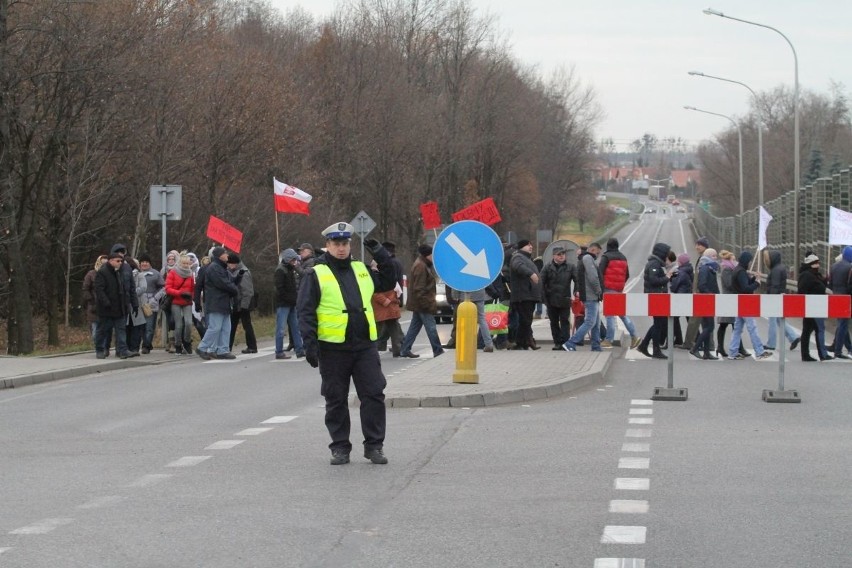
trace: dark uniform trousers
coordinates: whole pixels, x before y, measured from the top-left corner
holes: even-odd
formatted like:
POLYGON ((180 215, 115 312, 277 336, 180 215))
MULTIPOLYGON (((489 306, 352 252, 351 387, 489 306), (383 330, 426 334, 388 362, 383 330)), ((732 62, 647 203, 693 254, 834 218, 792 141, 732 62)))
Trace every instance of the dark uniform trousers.
POLYGON ((319 368, 322 380, 321 393, 326 401, 325 423, 332 441, 329 445, 330 450, 351 451, 352 446, 349 438, 351 424, 348 403, 349 382, 351 376, 360 402, 360 417, 365 449, 382 448, 385 436, 386 420, 385 397, 383 391, 387 382, 382 372, 378 352, 375 347, 359 350, 336 350, 319 348, 319 368))

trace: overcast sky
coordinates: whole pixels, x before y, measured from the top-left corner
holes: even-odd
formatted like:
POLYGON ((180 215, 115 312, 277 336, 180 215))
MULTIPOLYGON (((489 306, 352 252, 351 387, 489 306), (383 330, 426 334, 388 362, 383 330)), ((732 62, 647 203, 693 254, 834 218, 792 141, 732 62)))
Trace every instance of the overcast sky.
MULTIPOLYGON (((781 35, 771 30, 701 13, 709 6, 730 16, 772 26, 788 37, 798 53, 800 89, 828 93, 831 81, 842 83, 847 97, 852 91, 852 2, 848 0, 607 0, 470 0, 479 12, 496 16, 498 28, 508 39, 515 57, 523 63, 536 66, 545 77, 558 66, 574 66, 580 80, 593 87, 606 116, 597 129, 597 139, 612 137, 622 148, 648 131, 658 137, 679 137, 696 144, 730 125, 725 119, 683 109, 687 105, 737 118, 747 112, 750 94, 744 87, 686 74, 693 70, 743 82, 759 93, 783 84, 792 89, 794 81, 794 53, 781 35)), ((332 14, 339 0, 269 0, 283 12, 298 5, 320 18, 332 14)))

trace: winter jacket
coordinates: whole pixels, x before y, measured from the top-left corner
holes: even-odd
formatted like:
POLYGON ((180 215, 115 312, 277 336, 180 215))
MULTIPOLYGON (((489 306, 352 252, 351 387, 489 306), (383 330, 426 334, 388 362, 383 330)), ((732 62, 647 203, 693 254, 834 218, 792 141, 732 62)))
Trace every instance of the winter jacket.
POLYGON ((735 293, 742 294, 749 294, 753 293, 759 288, 759 284, 754 276, 748 274, 749 265, 754 256, 748 251, 743 251, 738 258, 738 263, 733 273, 733 281, 732 286, 735 293))
POLYGON ((529 253, 522 251, 517 251, 512 256, 510 262, 510 292, 511 302, 522 302, 527 301, 538 302, 542 302, 541 281, 534 284, 530 277, 534 274, 539 275, 539 272, 529 253))
POLYGON ((692 293, 693 287, 693 277, 694 279, 693 266, 690 264, 685 264, 678 267, 676 274, 671 278, 669 286, 671 293, 681 293, 685 294, 692 293))
POLYGON ((595 262, 596 258, 593 254, 586 252, 580 256, 578 260, 576 284, 576 289, 582 302, 602 300, 603 288, 600 273, 595 262))
POLYGON ((191 275, 185 278, 179 275, 177 270, 172 269, 167 272, 165 288, 167 294, 172 297, 172 304, 179 306, 186 306, 192 304, 195 293, 195 278, 191 275), (190 297, 184 297, 183 293, 188 293, 190 297))
POLYGON ((767 280, 766 294, 782 294, 786 292, 786 283, 788 276, 788 271, 787 266, 783 264, 781 252, 773 250, 769 252, 769 272, 767 280))
POLYGON ((99 318, 109 318, 114 319, 126 317, 129 312, 128 308, 130 304, 130 293, 125 286, 125 282, 120 270, 115 270, 110 263, 105 262, 97 272, 95 279, 95 290, 97 301, 97 311, 99 318))
POLYGON ((541 285, 544 303, 550 307, 559 308, 570 307, 572 298, 572 283, 576 278, 574 265, 567 262, 559 264, 552 260, 543 270, 541 274, 541 285))
POLYGON ((411 275, 408 286, 408 296, 405 308, 412 312, 416 312, 433 314, 437 313, 436 292, 437 278, 434 272, 433 266, 431 261, 421 255, 415 261, 412 266, 411 275))
POLYGON ((709 257, 703 256, 699 258, 698 265, 697 291, 700 293, 715 294, 719 294, 720 292, 718 281, 719 264, 714 260, 709 257))
MULTIPOLYGON (((239 292, 238 287, 229 273, 225 262, 217 258, 213 258, 203 272, 203 279, 204 311, 207 313, 230 314, 233 300, 237 298, 239 292)), ((196 298, 198 295, 198 290, 196 290, 196 298)))
POLYGON ((97 272, 93 269, 87 272, 84 278, 82 286, 82 301, 88 322, 93 323, 98 321, 97 302, 95 291, 95 280, 97 272))
POLYGON ((841 260, 835 263, 831 266, 829 280, 832 291, 836 294, 852 294, 852 246, 846 246, 843 251, 841 260))
POLYGON ((159 271, 152 269, 139 273, 145 278, 145 288, 139 296, 140 305, 146 302, 151 308, 155 312, 159 310, 159 300, 165 293, 165 283, 163 278, 159 271))
POLYGON ((625 256, 616 248, 608 248, 608 250, 601 255, 599 269, 603 279, 603 288, 608 291, 622 292, 629 277, 629 271, 628 262, 625 256))
POLYGON ((379 322, 401 318, 401 309, 398 297, 395 290, 389 290, 384 292, 375 292, 371 298, 371 302, 373 309, 375 322, 379 322))
POLYGON ((274 302, 274 307, 292 307, 297 305, 297 272, 295 267, 282 259, 274 274, 275 295, 274 302))
POLYGON ((665 267, 665 260, 670 250, 670 246, 664 243, 656 243, 653 248, 651 256, 648 257, 644 271, 643 280, 643 291, 646 293, 666 293, 669 280, 666 274, 665 267))
POLYGON ((826 293, 827 288, 825 279, 820 273, 818 269, 814 270, 808 265, 802 264, 800 268, 798 279, 798 294, 821 295, 826 293))
POLYGON ((251 273, 241 261, 232 273, 231 273, 235 280, 239 276, 239 272, 243 271, 240 277, 238 286, 239 292, 238 299, 234 305, 234 311, 247 311, 251 309, 254 294, 253 279, 251 273))

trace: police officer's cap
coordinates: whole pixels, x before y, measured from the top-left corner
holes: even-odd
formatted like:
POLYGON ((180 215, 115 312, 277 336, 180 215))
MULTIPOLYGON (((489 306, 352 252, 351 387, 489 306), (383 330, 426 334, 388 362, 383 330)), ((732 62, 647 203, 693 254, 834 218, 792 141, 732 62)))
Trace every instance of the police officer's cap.
POLYGON ((354 232, 354 228, 351 224, 344 222, 340 222, 331 225, 322 231, 322 235, 328 240, 346 240, 351 239, 352 233, 354 232))

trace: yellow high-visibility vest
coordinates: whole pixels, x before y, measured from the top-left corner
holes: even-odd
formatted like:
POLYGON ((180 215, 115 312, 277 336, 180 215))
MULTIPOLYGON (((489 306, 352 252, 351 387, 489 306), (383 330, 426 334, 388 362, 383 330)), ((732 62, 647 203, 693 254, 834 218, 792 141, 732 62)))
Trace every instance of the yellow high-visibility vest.
MULTIPOLYGON (((349 318, 340 285, 328 266, 324 264, 318 264, 313 267, 319 282, 321 295, 319 304, 316 311, 318 323, 317 336, 319 340, 331 343, 343 343, 349 318)), ((369 328, 370 340, 375 341, 378 335, 371 300, 375 288, 369 270, 363 262, 352 260, 351 266, 355 273, 359 288, 369 328)))

